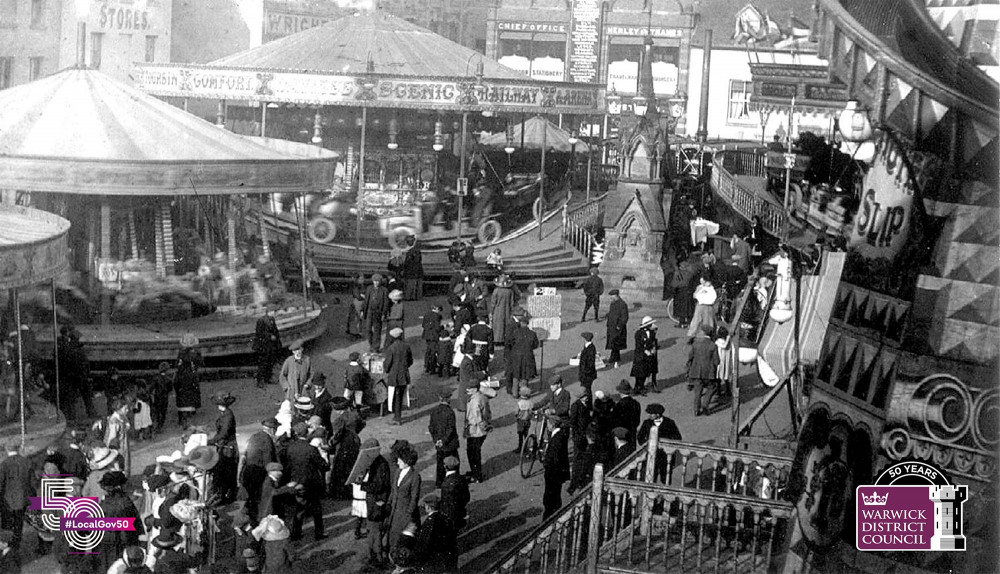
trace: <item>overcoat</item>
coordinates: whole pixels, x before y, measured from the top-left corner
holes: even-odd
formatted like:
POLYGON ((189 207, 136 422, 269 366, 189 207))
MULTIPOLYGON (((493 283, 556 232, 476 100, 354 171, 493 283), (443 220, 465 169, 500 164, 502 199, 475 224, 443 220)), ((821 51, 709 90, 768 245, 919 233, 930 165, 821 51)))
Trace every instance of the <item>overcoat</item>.
POLYGON ((620 299, 612 301, 606 318, 607 340, 606 349, 611 350, 622 350, 627 348, 627 337, 628 307, 626 303, 620 299))
POLYGON ((494 289, 490 299, 490 315, 494 341, 501 342, 506 341, 508 334, 513 331, 515 325, 512 316, 513 311, 517 299, 512 288, 503 286, 499 286, 494 289))
POLYGON ((655 332, 647 328, 640 328, 635 333, 635 351, 632 368, 631 367, 630 376, 637 377, 646 377, 654 375, 658 372, 658 359, 657 355, 658 343, 655 332), (646 354, 650 350, 653 354, 646 354))
POLYGON ((527 380, 533 379, 537 375, 537 371, 533 351, 540 346, 536 333, 526 326, 518 325, 510 334, 507 339, 508 355, 507 376, 512 379, 527 380))
POLYGON ((201 407, 201 394, 199 384, 198 371, 203 363, 202 355, 195 348, 182 348, 178 355, 175 379, 175 387, 177 408, 192 407, 197 409, 201 407))
POLYGON ((413 363, 412 351, 407 343, 401 339, 394 339, 385 352, 384 368, 386 373, 385 378, 385 384, 388 386, 405 386, 410 384, 410 378, 409 369, 413 363))
POLYGON ((409 523, 420 524, 419 507, 421 480, 419 473, 415 468, 411 468, 398 484, 393 483, 390 498, 390 511, 388 529, 388 542, 390 550, 396 548, 398 544, 403 531, 409 523))

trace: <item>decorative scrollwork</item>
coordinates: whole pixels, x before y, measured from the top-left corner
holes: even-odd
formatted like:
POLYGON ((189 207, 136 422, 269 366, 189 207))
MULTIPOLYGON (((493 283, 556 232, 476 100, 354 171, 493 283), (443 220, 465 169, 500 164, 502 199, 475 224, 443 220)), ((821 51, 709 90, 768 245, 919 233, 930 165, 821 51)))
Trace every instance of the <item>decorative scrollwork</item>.
POLYGON ((904 429, 898 428, 883 434, 881 444, 883 450, 885 450, 888 457, 894 460, 900 460, 908 457, 912 448, 912 441, 909 432, 904 429))
POLYGON ((978 396, 972 409, 973 413, 972 436, 976 446, 988 451, 994 451, 1000 441, 998 434, 998 422, 1000 422, 1000 389, 993 388, 978 396))
POLYGON ((459 82, 458 85, 459 94, 457 100, 458 104, 468 106, 478 105, 479 101, 477 96, 476 85, 474 82, 459 82))
POLYGON ((542 87, 541 90, 542 97, 541 102, 541 107, 546 108, 550 107, 554 107, 556 103, 555 98, 557 91, 556 87, 542 87))

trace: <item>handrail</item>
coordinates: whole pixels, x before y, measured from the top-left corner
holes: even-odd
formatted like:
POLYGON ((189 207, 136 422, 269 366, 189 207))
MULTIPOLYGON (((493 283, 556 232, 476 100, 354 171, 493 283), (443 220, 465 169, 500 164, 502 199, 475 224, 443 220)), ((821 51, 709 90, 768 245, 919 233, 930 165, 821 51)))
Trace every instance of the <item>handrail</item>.
POLYGON ((604 200, 608 194, 606 193, 594 199, 571 207, 567 203, 563 207, 561 238, 564 246, 567 242, 577 251, 589 259, 594 244, 596 240, 589 228, 600 224, 600 215, 604 200))
MULTIPOLYGON (((715 154, 713 158, 713 168, 710 182, 716 194, 721 198, 740 215, 749 221, 755 216, 759 216, 763 229, 774 236, 780 237, 783 233, 786 216, 781 207, 775 205, 759 194, 757 190, 749 190, 740 185, 732 173, 724 166, 725 158, 734 153, 734 150, 724 150, 715 154)), ((752 172, 758 169, 756 164, 743 165, 748 170, 752 172)), ((753 175, 753 173, 737 174, 740 175, 753 175)))

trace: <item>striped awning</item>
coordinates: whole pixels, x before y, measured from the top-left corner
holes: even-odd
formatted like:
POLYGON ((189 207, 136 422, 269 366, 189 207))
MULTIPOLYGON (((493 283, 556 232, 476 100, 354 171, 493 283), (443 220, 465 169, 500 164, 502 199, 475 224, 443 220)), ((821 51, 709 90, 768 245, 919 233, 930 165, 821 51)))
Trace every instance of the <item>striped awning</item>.
MULTIPOLYGON (((544 132, 544 142, 547 149, 563 152, 569 152, 574 149, 576 153, 585 153, 589 152, 589 146, 580 140, 574 145, 569 142, 570 133, 540 116, 535 116, 511 127, 515 147, 519 147, 522 140, 522 129, 524 133, 523 143, 527 149, 540 149, 542 145, 544 132)), ((507 137, 505 132, 499 132, 481 139, 479 143, 488 147, 503 147, 507 145, 507 137)))
MULTIPOLYGON (((814 364, 819 360, 825 336, 836 299, 846 254, 826 252, 819 275, 802 277, 801 310, 799 330, 800 360, 803 364, 814 364)), ((795 347, 794 343, 795 321, 790 320, 782 324, 772 321, 768 322, 759 346, 758 369, 762 380, 769 386, 774 386, 789 376, 795 363, 795 347)), ((795 293, 796 283, 793 279, 791 290, 795 293)))

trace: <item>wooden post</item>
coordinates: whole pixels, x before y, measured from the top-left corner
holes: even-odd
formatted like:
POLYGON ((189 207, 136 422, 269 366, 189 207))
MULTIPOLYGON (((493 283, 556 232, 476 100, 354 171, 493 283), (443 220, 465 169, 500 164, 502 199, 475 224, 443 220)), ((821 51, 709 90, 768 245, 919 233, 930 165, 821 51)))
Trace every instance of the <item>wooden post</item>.
MULTIPOLYGON (((650 429, 650 433, 648 441, 646 445, 646 465, 643 478, 643 482, 647 484, 653 484, 655 477, 656 458, 658 453, 658 427, 653 424, 650 429)), ((650 525, 652 513, 652 501, 648 500, 646 495, 640 495, 637 505, 641 515, 640 531, 648 535, 650 532, 650 525)))
MULTIPOLYGON (((547 126, 548 122, 546 118, 539 117, 544 120, 542 138, 541 161, 539 185, 539 211, 538 218, 539 238, 540 242, 543 238, 543 232, 542 227, 544 219, 545 209, 544 191, 545 189, 545 167, 547 139, 547 126)), ((522 124, 522 135, 526 127, 522 124)))
POLYGON ((590 515, 590 522, 587 540, 587 555, 586 574, 596 574, 599 556, 603 490, 604 474, 603 464, 597 464, 594 468, 592 482, 592 489, 590 515))
POLYGON ((58 351, 59 347, 58 334, 58 320, 55 277, 50 280, 50 289, 52 308, 52 326, 53 348, 54 372, 53 382, 55 386, 55 392, 57 412, 61 412, 60 391, 60 375, 58 351))
MULTIPOLYGON (((102 198, 100 206, 99 237, 100 235, 100 256, 102 260, 111 260, 111 218, 110 205, 107 198, 102 198)), ((110 298, 103 288, 101 290, 101 309, 100 321, 103 326, 109 322, 110 308, 110 298)))

